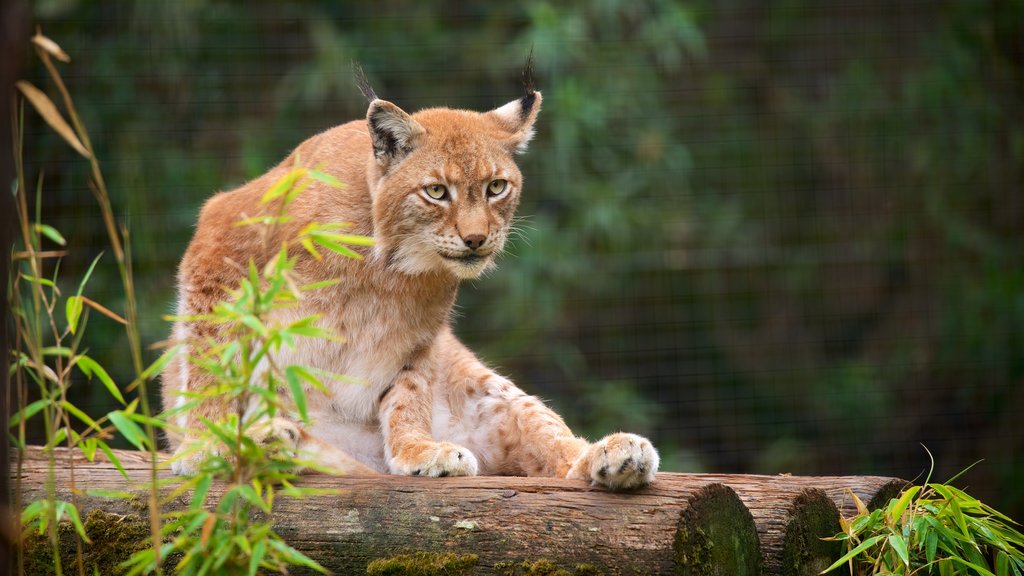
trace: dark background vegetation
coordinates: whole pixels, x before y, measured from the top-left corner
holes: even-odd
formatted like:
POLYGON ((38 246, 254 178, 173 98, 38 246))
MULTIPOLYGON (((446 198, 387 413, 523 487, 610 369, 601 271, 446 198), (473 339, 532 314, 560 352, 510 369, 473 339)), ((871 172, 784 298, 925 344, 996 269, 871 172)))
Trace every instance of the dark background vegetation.
MULTIPOLYGON (((519 95, 518 70, 532 46, 545 103, 537 138, 521 164, 528 183, 520 211, 522 232, 497 272, 462 289, 457 330, 485 359, 558 408, 573 426, 593 436, 622 428, 651 435, 670 470, 812 474, 882 474, 914 478, 929 466, 923 443, 936 455, 939 480, 983 458, 962 482, 983 499, 1021 519, 1024 512, 1024 2, 663 0, 571 2, 285 2, 36 0, 34 20, 74 58, 62 67, 97 148, 116 204, 130 226, 145 342, 165 339, 173 303, 173 276, 203 199, 258 175, 315 132, 364 115, 366 105, 351 79, 350 60, 360 60, 379 94, 410 111, 435 104, 488 110, 519 95)), ((28 113, 30 178, 44 175, 45 220, 63 232, 74 249, 61 268, 69 287, 106 242, 86 181, 88 166, 28 113)), ((127 347, 119 327, 93 314, 91 352, 128 379, 127 347)), ((121 310, 112 258, 85 294, 121 310)), ((81 382, 75 403, 99 414, 111 408, 101 385, 81 382)))

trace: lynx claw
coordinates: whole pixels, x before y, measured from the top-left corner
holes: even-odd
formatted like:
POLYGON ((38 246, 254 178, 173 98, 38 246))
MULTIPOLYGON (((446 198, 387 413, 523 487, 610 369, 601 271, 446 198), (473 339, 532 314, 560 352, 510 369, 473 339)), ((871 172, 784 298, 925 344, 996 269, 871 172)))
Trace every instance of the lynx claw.
POLYGON ((588 476, 593 484, 604 486, 613 490, 622 490, 636 488, 652 483, 659 466, 659 456, 650 441, 638 435, 626 433, 617 433, 607 436, 590 447, 581 459, 573 468, 588 471, 588 476))
POLYGON ((404 448, 397 456, 391 458, 389 465, 392 473, 404 475, 436 477, 457 476, 475 476, 478 472, 478 465, 476 457, 467 448, 447 442, 436 443, 430 442, 404 448))

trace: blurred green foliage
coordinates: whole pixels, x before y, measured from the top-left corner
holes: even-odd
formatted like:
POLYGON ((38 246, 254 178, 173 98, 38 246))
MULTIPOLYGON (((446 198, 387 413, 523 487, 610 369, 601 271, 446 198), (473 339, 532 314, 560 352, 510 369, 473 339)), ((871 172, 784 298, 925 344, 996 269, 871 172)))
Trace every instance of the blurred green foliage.
MULTIPOLYGON (((350 60, 360 60, 379 94, 409 110, 438 105, 488 110, 519 95, 518 68, 532 48, 545 103, 538 136, 521 162, 526 181, 518 238, 497 272, 466 287, 460 297, 458 331, 470 345, 529 391, 550 399, 573 425, 594 436, 621 427, 649 433, 666 454, 668 468, 767 472, 915 475, 928 465, 920 441, 936 454, 942 476, 986 457, 967 479, 976 496, 1019 518, 1024 507, 1024 291, 1024 2, 919 1, 842 3, 669 0, 509 3, 392 1, 372 3, 214 1, 102 3, 50 0, 34 4, 45 32, 78 57, 68 76, 132 233, 145 341, 159 341, 168 331, 160 316, 173 308, 173 272, 203 198, 260 174, 307 136, 365 113, 365 104, 350 78, 350 60)), ((61 206, 49 219, 77 247, 101 246, 99 220, 90 213, 83 166, 40 128, 29 141, 29 158, 61 206)), ((103 352, 115 358, 124 347, 113 325, 103 352)), ((80 249, 63 264, 81 270, 95 254, 80 249)))

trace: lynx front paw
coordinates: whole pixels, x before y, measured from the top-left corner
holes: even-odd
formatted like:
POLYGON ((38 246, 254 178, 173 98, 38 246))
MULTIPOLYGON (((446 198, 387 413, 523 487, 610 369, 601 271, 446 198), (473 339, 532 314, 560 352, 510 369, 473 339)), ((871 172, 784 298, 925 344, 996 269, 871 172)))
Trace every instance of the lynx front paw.
POLYGON ((652 483, 659 466, 659 456, 650 441, 638 435, 626 433, 615 433, 607 436, 590 447, 573 466, 569 476, 589 479, 596 485, 602 485, 613 490, 637 488, 652 483))
POLYGON ((389 465, 392 473, 407 475, 436 477, 455 476, 473 476, 478 474, 478 464, 475 456, 467 448, 447 442, 423 442, 404 447, 396 456, 390 459, 389 465))

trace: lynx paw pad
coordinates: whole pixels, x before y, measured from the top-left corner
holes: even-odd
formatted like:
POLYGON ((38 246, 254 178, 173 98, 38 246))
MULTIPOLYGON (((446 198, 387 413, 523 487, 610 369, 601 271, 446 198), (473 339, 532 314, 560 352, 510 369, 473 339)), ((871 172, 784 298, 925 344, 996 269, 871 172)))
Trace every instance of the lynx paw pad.
POLYGON ((418 444, 404 448, 397 456, 391 458, 390 467, 393 473, 406 475, 435 477, 456 476, 475 476, 478 472, 478 464, 475 456, 467 448, 447 442, 435 443, 431 442, 418 444))
POLYGON ((615 490, 636 488, 652 483, 659 466, 659 457, 651 442, 645 438, 634 434, 618 433, 607 436, 592 446, 585 457, 589 459, 589 475, 593 483, 615 490))

